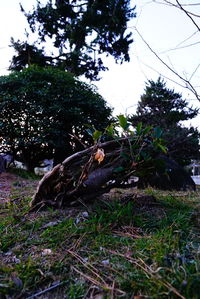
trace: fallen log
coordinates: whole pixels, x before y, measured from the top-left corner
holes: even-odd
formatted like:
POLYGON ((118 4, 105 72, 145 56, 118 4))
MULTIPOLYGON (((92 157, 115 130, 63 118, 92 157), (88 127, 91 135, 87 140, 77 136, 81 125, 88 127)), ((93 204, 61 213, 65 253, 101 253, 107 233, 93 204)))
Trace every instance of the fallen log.
POLYGON ((182 177, 183 172, 179 166, 167 156, 167 151, 161 136, 162 132, 158 127, 154 128, 150 127, 143 128, 141 123, 135 129, 131 129, 127 119, 122 115, 118 116, 119 124, 112 125, 106 129, 108 136, 112 136, 112 140, 102 143, 99 140, 101 136, 101 132, 97 131, 93 133, 93 137, 95 145, 74 154, 66 158, 62 163, 57 165, 41 179, 31 202, 31 211, 45 206, 60 207, 68 205, 72 205, 86 200, 93 199, 115 187, 122 188, 135 186, 135 181, 128 179, 132 176, 139 177, 139 185, 158 187, 158 188, 182 190, 187 189, 195 190, 194 182, 184 174, 184 179, 181 179, 182 183, 177 183, 177 175, 182 177), (117 127, 123 131, 121 137, 116 132, 117 127), (128 181, 132 181, 129 185, 128 181))
POLYGON ((112 188, 117 187, 124 187, 133 186, 134 184, 127 185, 128 178, 136 173, 141 162, 142 161, 135 162, 137 156, 131 157, 131 144, 129 138, 117 139, 103 143, 99 143, 87 149, 76 153, 71 156, 66 158, 62 163, 57 165, 41 179, 38 185, 37 190, 31 202, 31 209, 38 208, 47 205, 58 207, 71 204, 80 200, 85 200, 93 198, 108 191, 112 188))

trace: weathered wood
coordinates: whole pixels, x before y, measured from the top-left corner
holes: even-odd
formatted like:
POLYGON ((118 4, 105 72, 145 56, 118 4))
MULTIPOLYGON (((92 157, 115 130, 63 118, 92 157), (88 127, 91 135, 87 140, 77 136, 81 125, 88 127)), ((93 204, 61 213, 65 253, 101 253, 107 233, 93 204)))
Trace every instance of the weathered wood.
POLYGON ((78 200, 93 198, 98 195, 108 191, 115 186, 119 186, 133 174, 135 170, 131 166, 132 160, 128 161, 120 154, 129 150, 129 144, 126 137, 121 139, 115 140, 95 145, 91 147, 66 158, 62 163, 57 165, 49 172, 45 175, 39 183, 35 194, 31 203, 32 208, 47 204, 48 205, 60 207, 71 203, 78 200), (96 155, 99 148, 106 153, 102 161, 96 159, 96 155), (118 172, 119 167, 123 167, 124 171, 118 172))

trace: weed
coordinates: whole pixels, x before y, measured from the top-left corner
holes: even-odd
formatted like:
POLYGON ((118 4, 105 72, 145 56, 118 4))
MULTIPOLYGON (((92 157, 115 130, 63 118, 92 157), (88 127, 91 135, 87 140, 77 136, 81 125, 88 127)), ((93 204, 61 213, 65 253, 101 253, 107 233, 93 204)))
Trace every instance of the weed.
POLYGON ((99 298, 123 298, 128 299, 134 296, 140 296, 152 298, 199 298, 200 270, 200 236, 198 228, 199 210, 199 193, 192 193, 164 192, 152 190, 143 191, 150 199, 154 197, 154 201, 136 201, 134 196, 126 202, 113 197, 106 200, 99 200, 88 208, 88 213, 83 213, 83 207, 71 208, 64 210, 55 210, 49 209, 31 214, 27 214, 30 197, 25 197, 16 201, 19 195, 19 184, 14 184, 13 189, 12 201, 2 208, 0 216, 0 232, 1 238, 0 265, 1 273, 0 292, 3 296, 11 298, 27 298, 41 291, 47 299, 50 294, 55 298, 99 298), (51 288, 56 284, 57 288, 51 288))

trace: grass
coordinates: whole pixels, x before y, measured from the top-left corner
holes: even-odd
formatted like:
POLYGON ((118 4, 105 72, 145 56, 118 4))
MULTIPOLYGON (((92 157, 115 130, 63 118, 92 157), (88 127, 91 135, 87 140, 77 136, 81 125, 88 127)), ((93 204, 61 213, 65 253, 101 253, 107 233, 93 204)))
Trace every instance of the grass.
MULTIPOLYGON (((15 174, 21 178, 28 179, 39 180, 41 177, 32 172, 22 169, 18 168, 10 168, 9 171, 10 173, 15 174)), ((17 182, 16 183, 17 185, 17 182)))
POLYGON ((136 190, 137 197, 132 191, 116 191, 98 200, 92 205, 60 210, 49 209, 29 214, 28 205, 31 198, 24 196, 20 199, 19 188, 13 184, 13 191, 12 201, 5 204, 0 211, 0 243, 1 247, 0 256, 0 290, 1 298, 66 298, 70 299, 87 298, 134 298, 139 295, 143 298, 200 298, 199 292, 200 278, 200 244, 199 191, 191 193, 187 192, 163 192, 150 189, 141 192, 142 198, 136 190))

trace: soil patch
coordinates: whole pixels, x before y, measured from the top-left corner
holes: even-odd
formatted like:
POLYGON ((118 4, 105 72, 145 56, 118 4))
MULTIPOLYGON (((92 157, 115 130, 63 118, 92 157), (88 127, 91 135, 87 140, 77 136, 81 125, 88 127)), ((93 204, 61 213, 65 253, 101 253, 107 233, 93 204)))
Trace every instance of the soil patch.
POLYGON ((15 174, 9 172, 5 172, 0 174, 0 204, 6 201, 8 201, 13 197, 18 197, 18 195, 21 197, 28 196, 32 196, 34 192, 38 182, 37 180, 32 180, 24 179, 15 174))
POLYGON ((13 184, 16 180, 16 175, 9 173, 5 172, 0 174, 0 200, 4 200, 9 198, 11 191, 11 190, 13 184))

